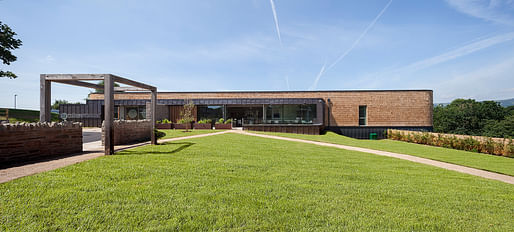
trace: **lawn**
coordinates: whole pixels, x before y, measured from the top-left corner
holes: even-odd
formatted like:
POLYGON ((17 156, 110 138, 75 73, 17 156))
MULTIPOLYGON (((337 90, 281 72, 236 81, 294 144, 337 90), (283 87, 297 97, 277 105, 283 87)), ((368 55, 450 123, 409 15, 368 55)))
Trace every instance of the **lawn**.
POLYGON ((323 135, 309 135, 285 133, 259 132, 251 132, 257 133, 309 140, 360 147, 411 155, 431 159, 480 169, 508 175, 514 176, 514 158, 510 158, 485 154, 445 148, 417 144, 386 139, 382 140, 363 140, 355 139, 329 132, 323 135))
POLYGON ((74 230, 129 231, 154 230, 212 231, 216 230, 257 231, 283 230, 312 231, 322 230, 341 231, 511 231, 514 226, 514 186, 500 182, 397 159, 315 145, 268 139, 230 133, 132 149, 52 171, 11 181, 0 185, 0 231, 74 230))
POLYGON ((181 137, 196 135, 202 134, 213 133, 223 131, 221 130, 189 130, 187 133, 185 130, 171 129, 168 129, 164 130, 158 130, 165 133, 165 136, 159 139, 165 139, 181 137))

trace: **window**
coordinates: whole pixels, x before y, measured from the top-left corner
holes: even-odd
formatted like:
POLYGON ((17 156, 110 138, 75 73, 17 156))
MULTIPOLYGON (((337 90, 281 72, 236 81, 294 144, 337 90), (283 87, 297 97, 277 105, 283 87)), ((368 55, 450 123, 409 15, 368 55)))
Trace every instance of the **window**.
POLYGON ((266 123, 277 124, 312 124, 316 117, 316 104, 286 104, 278 105, 268 105, 266 111, 266 123))
POLYGON ((359 106, 359 126, 363 126, 367 125, 367 106, 359 106))
POLYGON ((198 120, 205 119, 210 119, 214 121, 216 121, 220 118, 223 118, 223 106, 215 105, 201 105, 197 106, 197 118, 198 120))

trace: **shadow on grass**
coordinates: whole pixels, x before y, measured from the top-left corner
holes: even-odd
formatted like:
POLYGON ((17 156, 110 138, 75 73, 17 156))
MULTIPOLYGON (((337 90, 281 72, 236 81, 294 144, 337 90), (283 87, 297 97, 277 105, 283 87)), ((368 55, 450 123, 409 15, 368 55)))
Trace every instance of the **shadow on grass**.
POLYGON ((152 147, 156 149, 150 150, 145 150, 147 149, 141 150, 134 150, 136 149, 125 150, 117 154, 122 155, 137 155, 158 154, 173 154, 181 151, 194 145, 196 143, 188 142, 165 142, 154 147, 152 147), (180 146, 172 150, 167 150, 169 149, 164 148, 164 145, 180 145, 180 146))

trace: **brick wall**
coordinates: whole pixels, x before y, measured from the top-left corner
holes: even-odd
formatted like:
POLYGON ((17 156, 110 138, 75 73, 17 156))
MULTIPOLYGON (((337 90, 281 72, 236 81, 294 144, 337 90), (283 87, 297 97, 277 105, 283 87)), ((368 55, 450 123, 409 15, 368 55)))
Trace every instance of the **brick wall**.
MULTIPOLYGON (((157 99, 199 99, 222 98, 323 98, 326 103, 329 97, 331 101, 330 120, 330 126, 358 126, 358 113, 359 105, 367 105, 367 126, 405 126, 431 127, 433 123, 432 119, 433 115, 433 92, 430 90, 401 90, 383 91, 379 90, 377 91, 299 91, 269 92, 164 92, 158 93, 157 99)), ((124 93, 122 94, 115 94, 115 99, 150 99, 150 93, 124 93)), ((89 99, 103 99, 103 95, 99 94, 91 94, 89 99)), ((328 113, 325 114, 324 124, 328 127, 328 113)), ((327 105, 324 112, 328 112, 327 105)))
MULTIPOLYGON (((114 145, 123 145, 128 144, 145 141, 149 141, 151 138, 151 120, 116 120, 113 122, 114 138, 114 145)), ((102 125, 102 145, 104 144, 105 138, 105 128, 103 123, 102 125)))
POLYGON ((31 161, 82 152, 82 128, 80 123, 73 122, 49 123, 27 123, 5 124, 0 124, 0 166, 8 165, 16 163, 31 161))

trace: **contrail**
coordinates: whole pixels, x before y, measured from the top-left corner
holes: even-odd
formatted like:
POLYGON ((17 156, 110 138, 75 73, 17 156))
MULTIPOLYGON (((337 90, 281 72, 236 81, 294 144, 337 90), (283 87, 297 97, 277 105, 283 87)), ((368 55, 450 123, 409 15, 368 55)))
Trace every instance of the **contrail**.
POLYGON ((317 86, 318 82, 321 77, 325 72, 326 62, 325 63, 322 67, 320 71, 316 77, 316 78, 313 84, 309 89, 310 90, 314 90, 317 86))
POLYGON ((278 22, 278 19, 275 6, 274 1, 275 0, 270 0, 271 5, 274 18, 275 25, 277 33, 278 38, 281 46, 282 46, 282 42, 281 37, 280 30, 278 22))
POLYGON ((287 89, 289 91, 290 90, 289 79, 288 75, 285 76, 287 89))
POLYGON ((343 53, 329 66, 326 69, 322 68, 323 72, 320 72, 316 78, 314 85, 310 88, 316 88, 319 80, 323 74, 324 73, 332 68, 345 58, 359 43, 361 40, 376 23, 385 12, 391 4, 393 0, 390 0, 374 19, 365 29, 349 48, 343 53))

